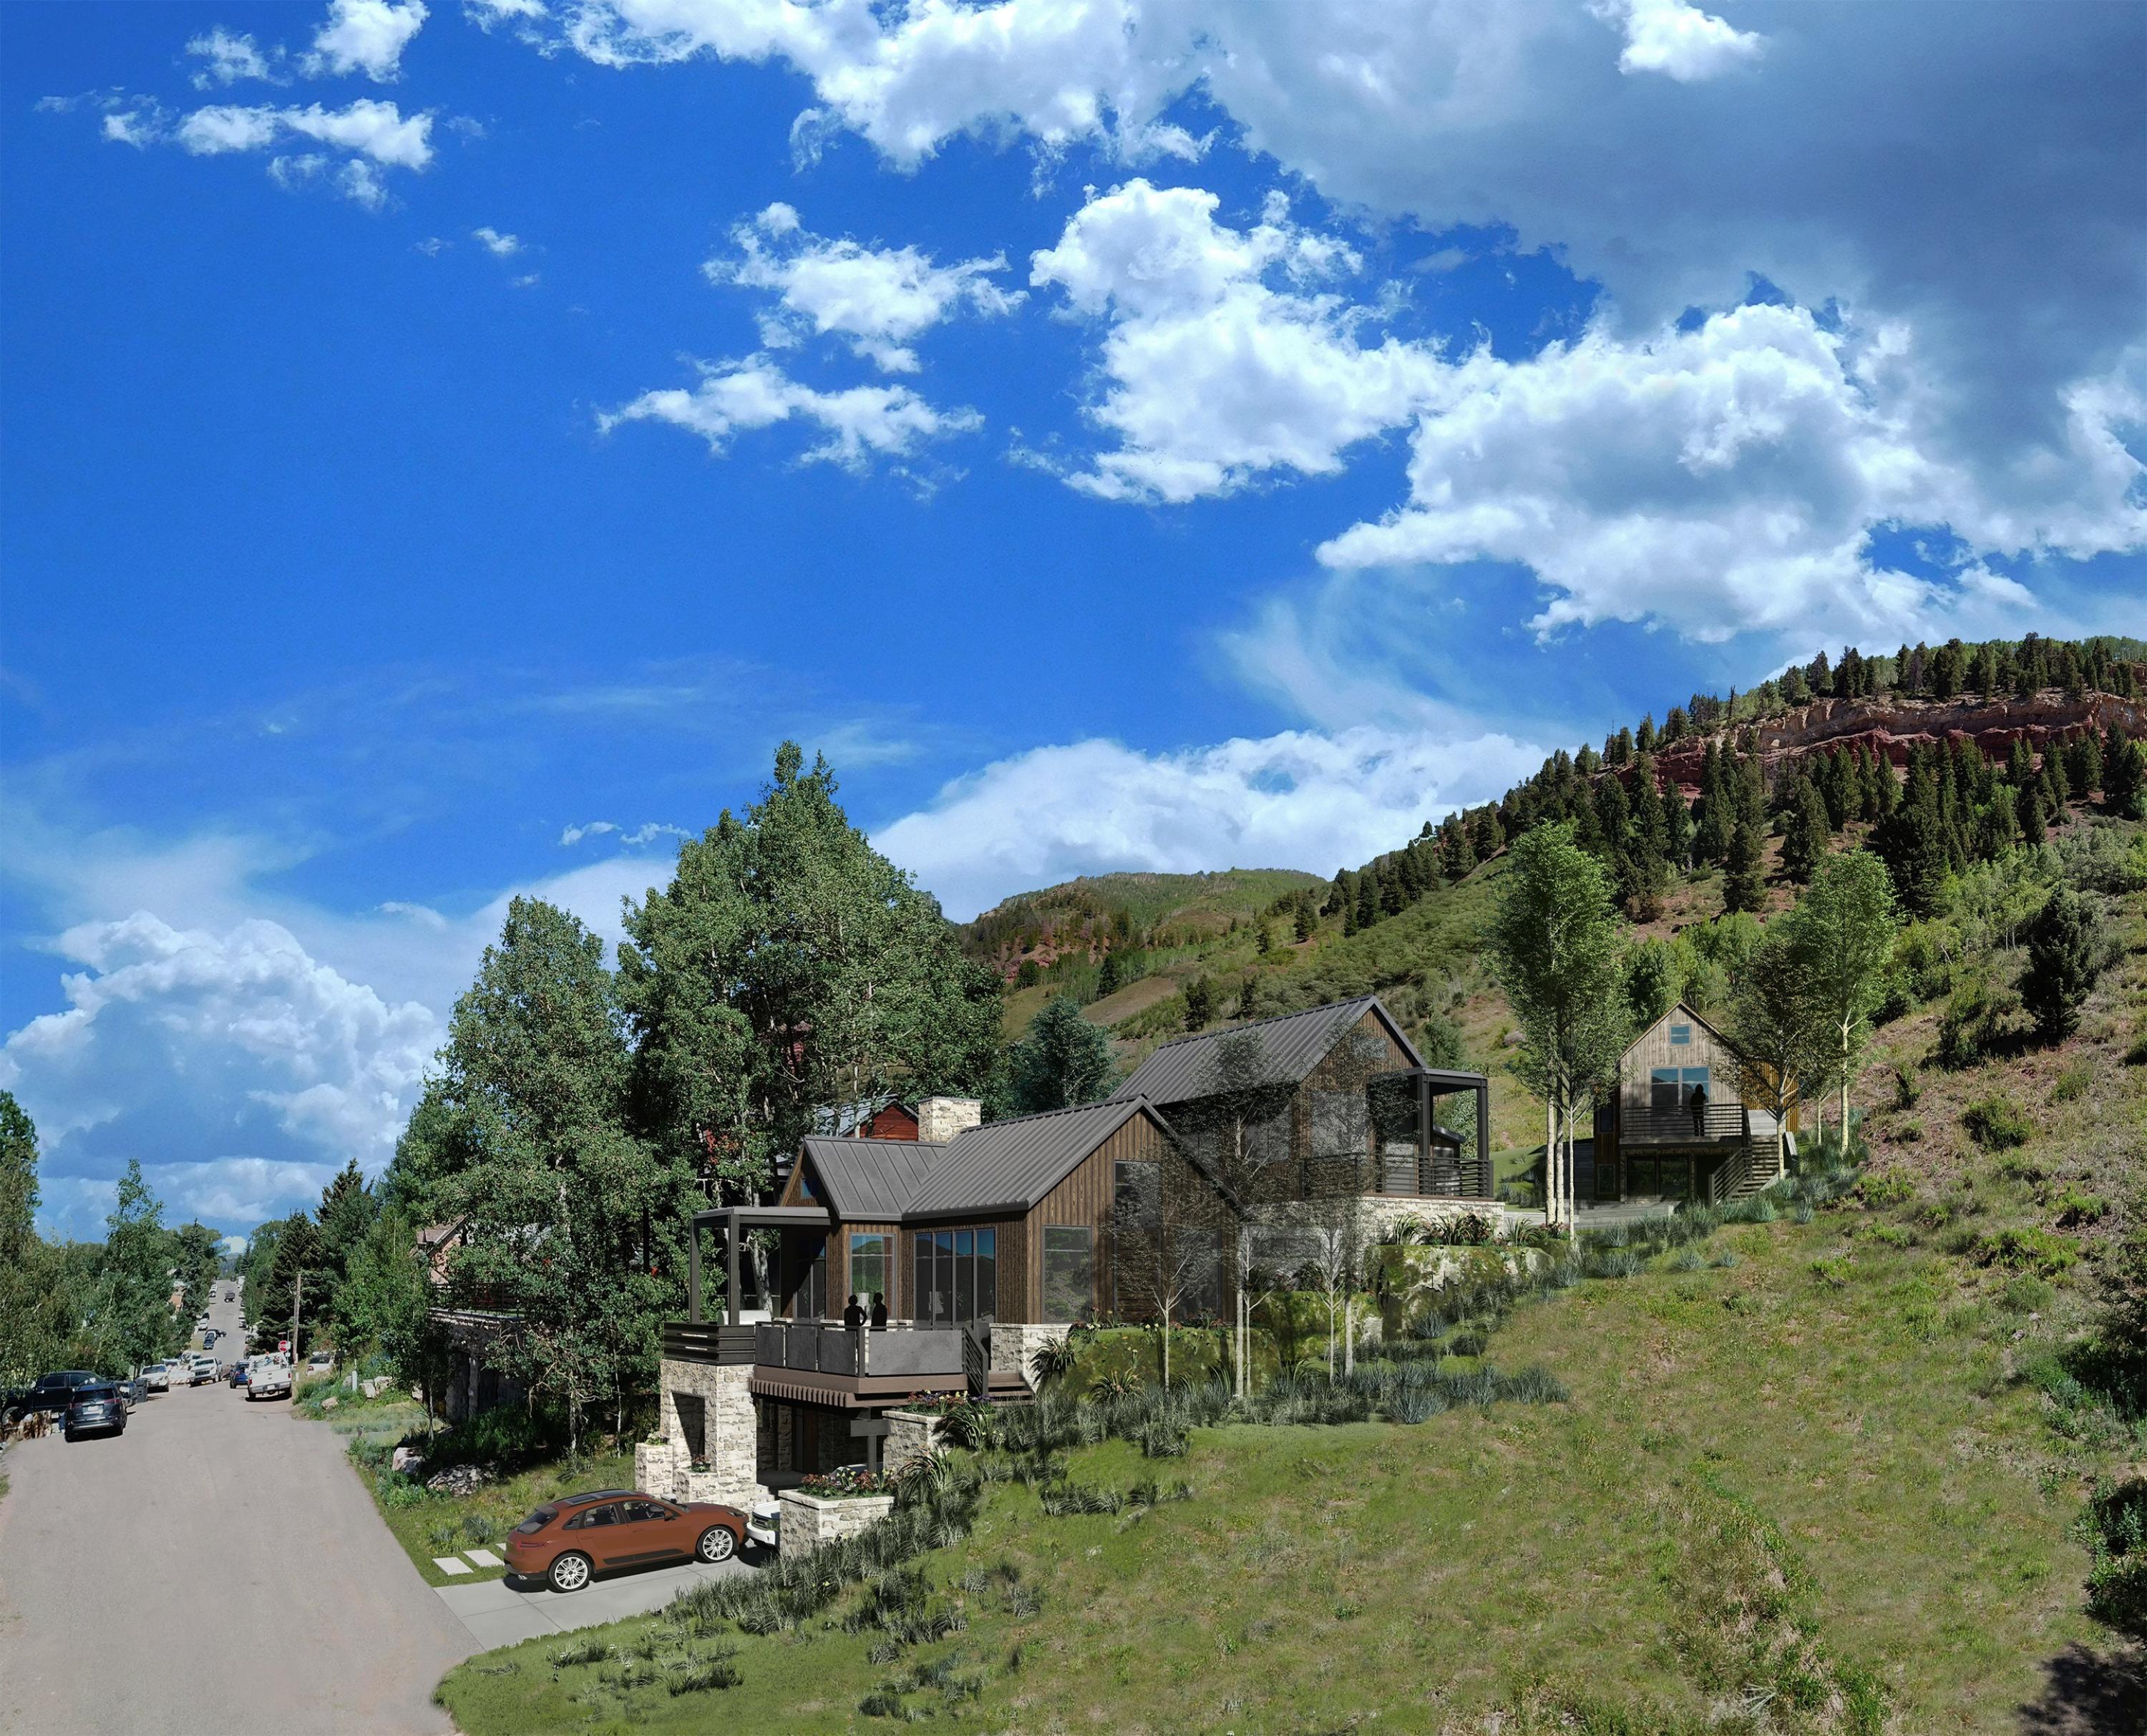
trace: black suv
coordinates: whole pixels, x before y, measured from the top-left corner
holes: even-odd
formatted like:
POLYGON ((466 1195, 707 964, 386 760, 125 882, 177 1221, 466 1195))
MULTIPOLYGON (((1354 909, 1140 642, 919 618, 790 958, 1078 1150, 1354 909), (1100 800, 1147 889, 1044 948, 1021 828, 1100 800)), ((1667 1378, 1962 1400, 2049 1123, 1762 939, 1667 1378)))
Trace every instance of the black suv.
POLYGON ((75 1387, 64 1415, 63 1433, 70 1443, 85 1433, 100 1432, 123 1433, 127 1424, 126 1407, 117 1385, 107 1381, 75 1387))
POLYGON ((63 1415, 71 1404, 73 1393, 78 1386, 99 1383, 103 1378, 87 1370, 67 1370, 48 1373, 40 1378, 33 1386, 8 1393, 5 1408, 7 1418, 13 1422, 40 1411, 63 1415))

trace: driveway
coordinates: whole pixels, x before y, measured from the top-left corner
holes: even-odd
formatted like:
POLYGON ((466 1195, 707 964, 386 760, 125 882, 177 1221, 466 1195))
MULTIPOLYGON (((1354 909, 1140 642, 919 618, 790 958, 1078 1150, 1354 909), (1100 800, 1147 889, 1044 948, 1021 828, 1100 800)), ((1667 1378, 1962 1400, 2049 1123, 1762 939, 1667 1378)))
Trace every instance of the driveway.
MULTIPOLYGON (((136 1410, 123 1436, 66 1443, 56 1435, 10 1448, 4 1463, 12 1489, 0 1502, 0 1732, 139 1732, 141 1736, 315 1736, 451 1730, 429 1696, 444 1669, 478 1648, 469 1630, 413 1571, 343 1459, 342 1438, 326 1428, 295 1420, 283 1403, 247 1403, 238 1391, 217 1384, 152 1396, 136 1410)), ((221 1303, 215 1323, 237 1325, 237 1305, 221 1303)))

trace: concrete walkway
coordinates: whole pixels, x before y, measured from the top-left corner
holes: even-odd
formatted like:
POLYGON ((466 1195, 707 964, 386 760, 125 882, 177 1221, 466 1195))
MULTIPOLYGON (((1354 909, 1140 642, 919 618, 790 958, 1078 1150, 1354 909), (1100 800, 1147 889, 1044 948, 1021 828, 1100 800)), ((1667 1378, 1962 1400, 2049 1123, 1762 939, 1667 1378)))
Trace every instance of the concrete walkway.
POLYGON ((462 1624, 474 1650, 493 1649, 534 1638, 561 1634, 661 1608, 681 1591, 695 1584, 753 1571, 743 1560, 736 1557, 718 1564, 694 1563, 606 1577, 577 1593, 560 1595, 543 1583, 508 1578, 433 1588, 436 1596, 462 1624))
POLYGON ((140 1736, 398 1736, 452 1729, 430 1695, 442 1673, 478 1645, 416 1574, 345 1460, 343 1439, 326 1428, 294 1419, 284 1403, 250 1403, 220 1383, 151 1396, 134 1413, 123 1435, 66 1443, 55 1435, 11 1448, 4 1462, 12 1489, 0 1502, 0 1731, 38 1736, 123 1731, 140 1736))

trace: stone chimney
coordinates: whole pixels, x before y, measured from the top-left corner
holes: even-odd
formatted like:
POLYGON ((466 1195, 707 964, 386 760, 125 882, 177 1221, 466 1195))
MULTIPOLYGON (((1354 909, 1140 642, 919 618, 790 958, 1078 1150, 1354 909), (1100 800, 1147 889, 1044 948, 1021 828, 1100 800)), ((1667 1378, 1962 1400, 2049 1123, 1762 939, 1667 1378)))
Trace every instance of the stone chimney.
POLYGON ((943 1144, 951 1141, 961 1132, 980 1124, 982 1105, 978 1098, 933 1096, 923 1098, 918 1105, 918 1135, 919 1142, 943 1144))

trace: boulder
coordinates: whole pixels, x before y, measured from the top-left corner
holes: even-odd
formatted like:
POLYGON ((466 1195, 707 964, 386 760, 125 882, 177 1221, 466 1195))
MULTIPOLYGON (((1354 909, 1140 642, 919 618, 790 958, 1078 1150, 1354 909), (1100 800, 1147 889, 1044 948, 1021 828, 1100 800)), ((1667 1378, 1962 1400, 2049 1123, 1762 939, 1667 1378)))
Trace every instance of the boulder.
POLYGON ((398 1446, 393 1451, 391 1460, 391 1469, 397 1473, 415 1473, 423 1465, 423 1456, 418 1449, 406 1446, 398 1446))
POLYGON ((426 1487, 433 1493, 468 1496, 493 1481, 493 1473, 481 1466, 466 1463, 450 1467, 426 1479, 426 1487))
POLYGON ((331 1395, 322 1400, 322 1408, 323 1411, 331 1410, 338 1407, 341 1400, 336 1396, 331 1395))

